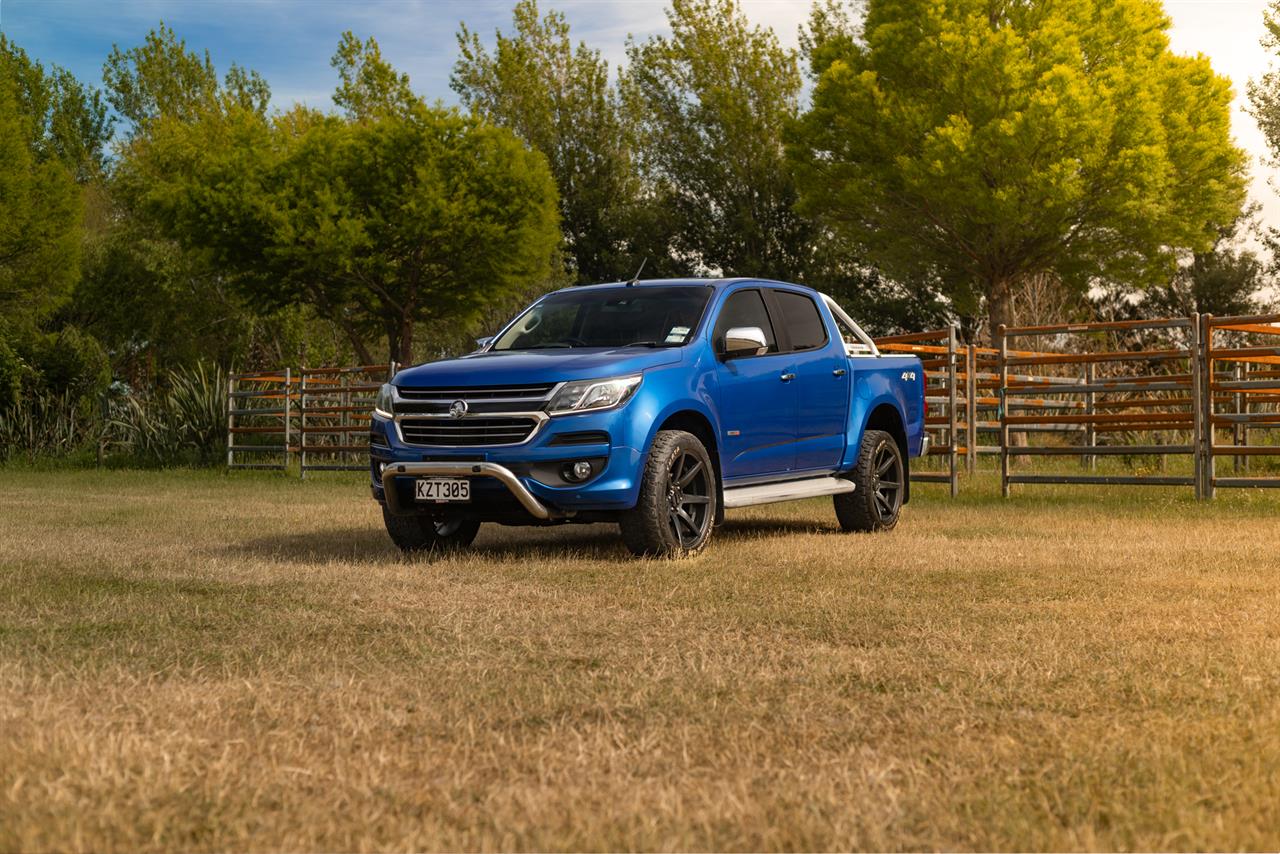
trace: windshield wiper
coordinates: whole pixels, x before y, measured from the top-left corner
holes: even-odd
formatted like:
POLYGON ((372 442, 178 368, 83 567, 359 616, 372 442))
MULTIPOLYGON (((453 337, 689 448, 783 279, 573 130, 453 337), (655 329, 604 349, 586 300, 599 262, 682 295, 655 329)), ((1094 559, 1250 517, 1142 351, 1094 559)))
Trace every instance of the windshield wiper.
POLYGON ((573 347, 573 345, 565 342, 550 342, 546 343, 536 344, 522 349, 532 350, 537 349, 553 349, 560 348, 569 349, 573 347))

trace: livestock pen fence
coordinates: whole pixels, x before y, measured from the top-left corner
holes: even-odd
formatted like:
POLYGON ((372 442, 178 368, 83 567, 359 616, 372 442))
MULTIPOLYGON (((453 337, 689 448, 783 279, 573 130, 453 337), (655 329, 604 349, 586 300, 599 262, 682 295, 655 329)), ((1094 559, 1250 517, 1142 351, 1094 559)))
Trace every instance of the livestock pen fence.
MULTIPOLYGON (((881 352, 916 354, 926 373, 926 427, 932 439, 929 459, 912 467, 912 481, 946 484, 953 497, 961 490, 962 476, 975 474, 983 458, 997 459, 1003 495, 1019 485, 1081 484, 1191 487, 1198 498, 1213 498, 1219 488, 1280 487, 1280 314, 1242 317, 1191 316, 1183 318, 1000 328, 993 347, 962 344, 957 327, 878 338, 881 352), (1069 472, 1053 462, 1075 460, 1069 472)), ((365 470, 371 409, 379 386, 396 373, 395 363, 349 367, 308 367, 231 374, 227 402, 227 467, 243 469, 298 470, 304 479, 309 472, 365 470)))
POLYGON ((1213 498, 1217 488, 1280 487, 1280 445, 1272 438, 1280 427, 1280 315, 1218 318, 1194 315, 1184 318, 1000 328, 994 348, 960 344, 957 328, 885 337, 876 342, 881 351, 918 354, 926 371, 926 428, 932 437, 931 457, 912 471, 912 481, 947 483, 953 496, 959 492, 962 471, 973 474, 982 455, 998 457, 1002 493, 1008 497, 1014 485, 1057 484, 1133 485, 1191 487, 1198 498, 1213 498), (1050 461, 1073 457, 1079 464, 1074 471, 1057 471, 1050 461), (1217 463, 1222 456, 1234 458, 1233 473, 1222 477, 1217 463))
POLYGON ((290 470, 296 458, 301 476, 320 471, 361 471, 366 470, 371 413, 378 388, 395 373, 396 364, 347 367, 310 367, 230 374, 228 386, 227 417, 227 468, 235 469, 290 470))

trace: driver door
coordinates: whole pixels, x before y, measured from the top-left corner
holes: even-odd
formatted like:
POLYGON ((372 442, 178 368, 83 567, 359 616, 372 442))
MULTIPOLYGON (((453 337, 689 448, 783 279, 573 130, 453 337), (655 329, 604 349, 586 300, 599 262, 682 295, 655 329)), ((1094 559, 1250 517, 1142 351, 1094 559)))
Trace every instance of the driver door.
POLYGON ((760 289, 750 288, 732 292, 722 305, 713 333, 713 342, 717 355, 717 392, 722 434, 719 438, 725 481, 789 472, 794 469, 798 406, 793 354, 781 353, 773 322, 760 289), (763 331, 769 350, 762 355, 724 358, 725 332, 734 327, 757 327, 763 331))

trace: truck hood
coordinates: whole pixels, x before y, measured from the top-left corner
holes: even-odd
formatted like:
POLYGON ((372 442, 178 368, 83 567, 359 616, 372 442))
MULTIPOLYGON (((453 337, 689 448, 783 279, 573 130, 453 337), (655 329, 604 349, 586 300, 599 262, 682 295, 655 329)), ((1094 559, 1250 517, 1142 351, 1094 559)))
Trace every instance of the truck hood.
POLYGON ((546 383, 629 375, 660 366, 677 363, 682 357, 682 348, 651 349, 629 347, 625 348, 586 348, 491 352, 476 353, 458 358, 428 363, 402 370, 395 377, 394 384, 399 387, 418 387, 451 386, 456 387, 546 383))

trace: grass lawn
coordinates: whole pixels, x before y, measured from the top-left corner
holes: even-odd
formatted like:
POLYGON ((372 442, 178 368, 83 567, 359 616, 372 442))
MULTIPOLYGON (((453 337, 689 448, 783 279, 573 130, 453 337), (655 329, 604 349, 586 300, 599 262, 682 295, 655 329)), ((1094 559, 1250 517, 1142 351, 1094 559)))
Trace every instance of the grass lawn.
POLYGON ((988 477, 951 502, 941 487, 919 486, 898 531, 878 537, 840 535, 825 500, 735 512, 702 558, 680 562, 639 562, 626 557, 612 528, 483 529, 472 554, 437 562, 403 560, 389 545, 366 489, 357 478, 318 480, 180 472, 0 472, 0 849, 7 851, 485 849, 1280 848, 1280 496, 1226 492, 1212 507, 1193 504, 1188 490, 1025 487, 1005 503, 988 477))

